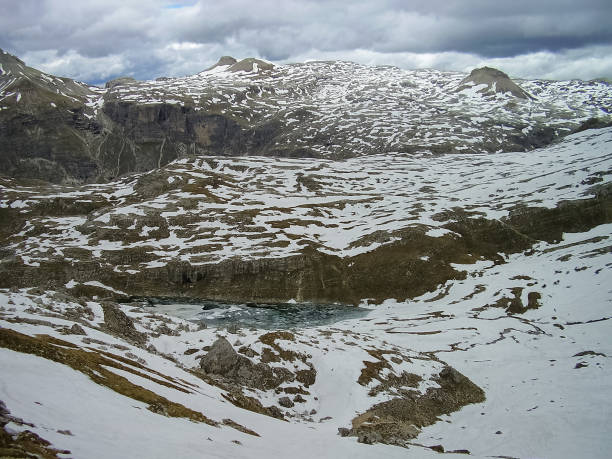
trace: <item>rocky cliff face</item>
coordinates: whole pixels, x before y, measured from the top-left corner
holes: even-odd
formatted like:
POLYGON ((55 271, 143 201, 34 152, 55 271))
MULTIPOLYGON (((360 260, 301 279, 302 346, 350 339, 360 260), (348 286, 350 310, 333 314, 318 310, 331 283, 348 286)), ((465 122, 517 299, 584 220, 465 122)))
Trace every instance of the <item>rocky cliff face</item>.
POLYGON ((26 66, 22 61, 0 50, 0 173, 9 176, 40 179, 53 182, 80 183, 94 180, 99 174, 99 167, 92 153, 102 129, 87 104, 96 94, 93 89, 71 80, 48 75, 26 66))
POLYGON ((173 104, 153 104, 139 105, 123 101, 110 95, 105 102, 100 116, 106 117, 112 124, 112 133, 110 137, 121 144, 110 152, 108 144, 105 149, 107 158, 104 169, 111 172, 117 164, 114 176, 118 176, 135 171, 146 171, 161 167, 175 159, 189 155, 222 155, 235 156, 248 153, 255 154, 266 154, 272 139, 282 127, 276 122, 263 123, 253 129, 246 129, 234 120, 225 116, 196 110, 192 107, 173 104))
POLYGON ((566 82, 522 81, 521 88, 496 69, 477 69, 470 75, 433 71, 408 71, 387 67, 367 67, 343 62, 319 62, 279 66, 255 59, 236 60, 226 56, 205 72, 185 78, 164 78, 143 83, 126 77, 109 82, 104 89, 49 75, 30 68, 14 56, 1 52, 0 61, 0 174, 12 177, 39 179, 55 183, 86 183, 109 180, 133 172, 142 172, 158 168, 178 158, 206 155, 254 155, 337 159, 391 152, 420 153, 462 153, 482 151, 521 151, 544 145, 573 130, 590 117, 604 117, 612 104, 611 88, 606 82, 566 82))

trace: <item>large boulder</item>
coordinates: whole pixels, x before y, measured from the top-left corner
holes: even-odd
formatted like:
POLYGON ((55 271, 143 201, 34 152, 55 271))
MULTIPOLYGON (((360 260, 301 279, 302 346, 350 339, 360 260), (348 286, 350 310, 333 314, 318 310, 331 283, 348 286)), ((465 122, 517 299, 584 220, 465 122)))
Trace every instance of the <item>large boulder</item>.
POLYGON ((146 335, 136 330, 133 321, 114 303, 107 301, 101 304, 103 309, 104 317, 104 327, 112 334, 134 344, 143 345, 146 341, 146 335))
POLYGON ((289 372, 278 371, 263 363, 254 363, 246 357, 239 355, 225 338, 222 337, 215 341, 208 352, 201 360, 200 365, 203 371, 209 374, 219 376, 238 385, 267 390, 278 387, 282 383, 291 379, 293 375, 289 372))

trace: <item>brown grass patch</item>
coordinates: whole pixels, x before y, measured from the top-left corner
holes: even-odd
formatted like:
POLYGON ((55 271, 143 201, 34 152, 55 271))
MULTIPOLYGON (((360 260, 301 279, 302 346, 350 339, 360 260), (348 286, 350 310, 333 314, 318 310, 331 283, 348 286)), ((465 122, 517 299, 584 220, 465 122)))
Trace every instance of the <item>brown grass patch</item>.
POLYGON ((280 340, 295 341, 295 337, 292 333, 284 331, 276 331, 274 332, 270 332, 260 336, 259 341, 269 346, 277 352, 278 356, 270 352, 263 351, 271 361, 280 361, 280 359, 291 362, 296 360, 300 360, 306 363, 307 356, 303 354, 281 348, 275 341, 280 340))
POLYGON ((380 374, 382 370, 387 369, 392 370, 390 363, 385 359, 384 354, 393 354, 392 360, 399 362, 404 360, 397 351, 387 351, 372 349, 366 351, 378 361, 373 362, 369 361, 363 361, 364 366, 357 381, 361 386, 366 386, 374 380, 380 382, 368 392, 370 396, 375 396, 382 391, 400 389, 406 386, 413 387, 417 387, 422 378, 415 374, 403 372, 399 375, 391 373, 385 378, 380 374))

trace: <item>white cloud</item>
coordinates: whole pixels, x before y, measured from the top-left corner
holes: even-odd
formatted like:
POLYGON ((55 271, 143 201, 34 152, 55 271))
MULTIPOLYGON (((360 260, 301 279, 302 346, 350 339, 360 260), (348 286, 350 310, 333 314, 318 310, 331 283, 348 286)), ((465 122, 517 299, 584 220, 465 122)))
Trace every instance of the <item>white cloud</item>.
POLYGON ((516 76, 552 78, 592 78, 596 76, 612 77, 608 56, 612 40, 609 19, 612 15, 612 3, 608 0, 516 0, 512 2, 493 2, 489 0, 358 0, 348 3, 342 0, 224 0, 110 0, 102 1, 42 0, 10 1, 11 15, 0 15, 0 45, 33 65, 58 74, 96 82, 127 73, 141 79, 195 73, 215 62, 219 56, 229 54, 239 58, 250 56, 279 61, 300 61, 306 58, 325 59, 346 59, 371 64, 389 64, 406 68, 429 67, 452 70, 468 70, 483 63, 499 67, 516 76))
POLYGON ((612 45, 610 46, 596 46, 558 52, 537 52, 512 57, 487 59, 475 54, 452 52, 430 53, 383 53, 366 50, 360 50, 329 52, 314 50, 291 57, 284 62, 314 60, 347 60, 368 65, 392 65, 407 69, 430 68, 453 71, 468 72, 477 67, 490 66, 497 68, 516 78, 565 80, 577 78, 586 80, 612 76, 612 45))
MULTIPOLYGON (((563 80, 577 78, 586 80, 612 76, 612 46, 597 46, 574 50, 568 50, 556 53, 548 52, 538 52, 511 57, 486 59, 475 54, 452 52, 430 53, 384 53, 361 49, 345 51, 329 51, 313 50, 292 56, 278 63, 304 62, 310 60, 346 60, 368 65, 392 65, 406 69, 431 68, 443 70, 467 72, 474 68, 487 65, 497 68, 516 78, 534 78, 563 80)), ((73 50, 60 55, 56 50, 28 52, 22 56, 27 64, 53 74, 70 77, 83 81, 101 82, 121 75, 136 76, 137 62, 126 53, 97 57, 86 57, 73 50)), ((189 42, 174 42, 153 51, 150 57, 154 73, 149 77, 168 76, 174 77, 198 73, 216 62, 221 55, 229 54, 239 58, 258 55, 256 49, 245 47, 237 40, 229 40, 224 44, 205 44, 189 42)))
POLYGON ((557 53, 547 52, 539 52, 508 58, 498 58, 479 61, 477 65, 488 65, 499 68, 511 75, 524 78, 535 78, 560 80, 577 79, 587 80, 605 77, 612 78, 612 45, 606 46, 593 46, 570 50, 565 50, 557 53))
POLYGON ((65 53, 60 55, 56 50, 47 50, 45 51, 39 51, 29 52, 22 56, 22 59, 30 66, 51 74, 62 76, 67 76, 80 81, 93 81, 98 82, 107 80, 118 75, 129 75, 131 66, 129 61, 125 55, 115 54, 99 57, 86 57, 71 49, 65 53))

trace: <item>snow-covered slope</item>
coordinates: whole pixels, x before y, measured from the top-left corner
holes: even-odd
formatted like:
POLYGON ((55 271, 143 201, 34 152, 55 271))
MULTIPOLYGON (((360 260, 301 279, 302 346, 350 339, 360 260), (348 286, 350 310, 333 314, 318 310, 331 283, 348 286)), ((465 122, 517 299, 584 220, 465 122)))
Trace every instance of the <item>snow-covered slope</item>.
MULTIPOLYGON (((159 170, 105 184, 74 187, 29 187, 10 180, 3 181, 1 203, 16 228, 4 242, 20 269, 5 268, 7 279, 13 275, 17 284, 26 279, 60 285, 74 281, 91 281, 92 276, 121 292, 143 294, 139 286, 164 296, 173 291, 193 296, 224 297, 206 282, 215 276, 238 278, 239 271, 212 273, 210 266, 266 260, 273 264, 314 251, 321 256, 333 257, 343 283, 355 276, 376 261, 380 269, 390 270, 383 260, 368 259, 390 247, 410 251, 403 256, 413 264, 404 268, 415 278, 433 276, 431 281, 418 280, 427 290, 459 272, 448 264, 495 257, 495 253, 521 251, 537 240, 555 240, 560 230, 584 227, 606 221, 606 188, 610 173, 612 128, 577 133, 550 147, 525 153, 432 156, 428 155, 387 154, 343 161, 254 158, 200 158, 176 161, 159 170), (418 271, 440 260, 447 269, 447 278, 434 277, 435 272, 418 271), (150 280, 170 278, 173 283, 166 287, 150 280), (562 201, 578 202, 572 207, 557 208, 562 201)), ((273 285, 260 294, 247 287, 233 299, 262 301, 296 299, 358 302, 369 295, 355 281, 346 289, 360 292, 354 295, 320 287, 317 279, 303 283, 282 279, 286 292, 273 285), (269 289, 279 291, 270 297, 269 289)), ((370 297, 406 299, 409 295, 400 289, 407 275, 398 272, 393 282, 400 287, 370 297)), ((228 296, 237 284, 223 284, 228 296)), ((251 268, 263 275, 268 268, 251 268)))
POLYGON ((37 186, 3 179, 0 206, 1 268, 0 313, 0 397, 10 414, 0 410, 0 421, 14 448, 27 448, 27 429, 52 443, 58 457, 277 457, 433 457, 437 450, 470 452, 475 457, 607 458, 609 450, 611 324, 612 274, 610 191, 612 127, 575 134, 549 147, 525 153, 446 155, 410 155, 398 153, 342 161, 221 157, 175 161, 158 170, 102 184, 79 186, 37 186), (299 300, 337 293, 372 310, 367 316, 315 327, 273 331, 234 326, 219 329, 161 314, 146 302, 114 303, 111 299, 143 293, 143 288, 154 294, 240 296, 246 300, 272 290, 299 300), (237 367, 215 370, 214 355, 223 355, 237 367))
POLYGON ((160 316, 146 306, 122 306, 141 333, 147 333, 147 349, 108 334, 100 301, 79 304, 65 295, 33 289, 0 293, 0 358, 2 362, 0 397, 11 412, 6 431, 15 433, 27 429, 52 442, 54 448, 71 451, 70 457, 166 457, 170 455, 197 457, 266 457, 290 454, 296 457, 428 457, 434 453, 422 447, 440 445, 447 451, 468 450, 476 457, 606 457, 609 449, 608 420, 612 413, 609 358, 612 352, 610 340, 610 234, 612 227, 608 223, 586 233, 566 234, 561 244, 540 244, 529 254, 512 255, 501 265, 486 263, 460 267, 470 273, 464 281, 451 281, 437 291, 405 303, 390 301, 374 308, 368 317, 311 329, 293 330, 270 343, 263 331, 252 329, 202 329, 175 318, 160 316), (427 428, 407 444, 408 450, 379 445, 369 446, 337 435, 337 427, 350 427, 351 419, 378 402, 396 398, 401 385, 377 392, 378 379, 363 385, 358 382, 368 363, 388 366, 378 376, 388 381, 405 371, 424 378, 416 390, 437 386, 430 378, 445 366, 438 358, 453 365, 485 390, 486 402, 467 406, 427 428), (300 399, 291 408, 281 408, 289 423, 239 409, 226 401, 227 391, 207 384, 189 372, 218 336, 226 336, 237 348, 251 349, 257 362, 267 351, 284 356, 273 365, 293 371, 303 362, 285 360, 290 353, 303 354, 316 371, 315 384, 283 383, 281 391, 246 389, 245 394, 278 407, 283 387, 299 389, 300 399), (221 428, 163 414, 167 401, 181 404, 221 424, 221 428), (54 353, 70 355, 69 343, 107 359, 82 370, 66 357, 59 362, 54 353), (137 386, 129 395, 113 386, 115 374, 164 398, 163 404, 143 403, 137 386), (504 299, 520 298, 526 304, 533 292, 539 293, 538 307, 515 315, 504 310, 504 299), (38 340, 47 343, 42 349, 32 342, 17 349, 7 329, 31 336, 49 335, 65 341, 38 340), (260 435, 240 432, 227 418, 260 435), (83 336, 72 328, 79 323, 83 336))
POLYGON ((0 102, 2 110, 10 109, 10 106, 20 103, 26 105, 34 101, 27 98, 34 98, 37 91, 44 91, 49 99, 49 103, 61 101, 65 104, 72 103, 79 104, 85 102, 90 103, 94 98, 95 94, 101 92, 99 88, 91 86, 66 78, 62 78, 42 72, 26 66, 24 62, 0 49, 0 102))

